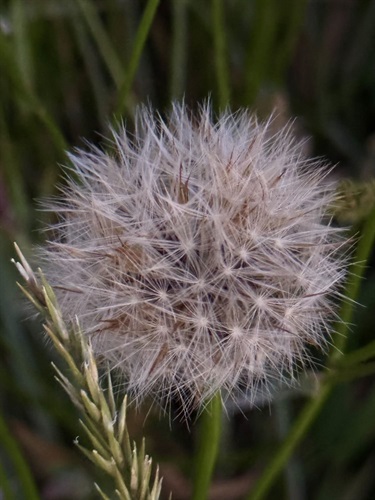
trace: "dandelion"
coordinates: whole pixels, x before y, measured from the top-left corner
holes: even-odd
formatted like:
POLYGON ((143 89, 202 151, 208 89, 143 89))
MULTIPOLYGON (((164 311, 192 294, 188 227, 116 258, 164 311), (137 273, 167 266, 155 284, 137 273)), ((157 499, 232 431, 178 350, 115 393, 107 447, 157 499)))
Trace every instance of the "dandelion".
POLYGON ((192 117, 183 104, 175 104, 168 118, 164 120, 147 108, 139 108, 136 114, 134 136, 125 131, 113 132, 112 151, 106 152, 95 148, 70 154, 74 174, 61 189, 64 199, 48 202, 48 208, 58 214, 59 222, 52 226, 54 237, 41 252, 47 277, 54 288, 65 319, 72 322, 77 317, 97 356, 122 373, 125 390, 138 402, 151 395, 158 400, 181 399, 184 411, 203 405, 219 390, 226 397, 235 397, 242 391, 252 404, 259 389, 281 379, 292 378, 297 368, 310 361, 308 345, 324 348, 329 340, 330 323, 336 318, 335 303, 345 272, 345 259, 340 252, 341 233, 326 220, 325 211, 334 198, 333 186, 325 182, 326 172, 320 161, 304 159, 301 144, 294 143, 288 127, 273 135, 269 123, 260 123, 245 110, 231 115, 227 110, 214 122, 209 104, 202 107, 197 117, 192 117))

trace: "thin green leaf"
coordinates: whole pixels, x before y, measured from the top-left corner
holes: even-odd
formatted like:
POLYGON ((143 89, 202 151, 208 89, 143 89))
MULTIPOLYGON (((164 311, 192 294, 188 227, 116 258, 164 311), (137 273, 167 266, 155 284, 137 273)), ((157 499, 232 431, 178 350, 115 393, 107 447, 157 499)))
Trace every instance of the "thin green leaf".
POLYGON ((130 58, 125 77, 119 90, 119 98, 116 113, 117 119, 121 118, 124 111, 128 105, 128 98, 139 64, 143 49, 159 4, 159 0, 148 0, 141 20, 137 31, 132 52, 130 58))

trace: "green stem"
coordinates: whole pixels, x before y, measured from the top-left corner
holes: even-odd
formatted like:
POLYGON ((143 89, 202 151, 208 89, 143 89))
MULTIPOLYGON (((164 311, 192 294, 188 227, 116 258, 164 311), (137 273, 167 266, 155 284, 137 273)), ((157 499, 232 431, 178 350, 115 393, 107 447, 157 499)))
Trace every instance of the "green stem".
POLYGON ((375 373, 375 362, 361 364, 350 369, 344 369, 327 375, 327 379, 333 384, 344 383, 349 382, 355 379, 366 377, 375 373))
MULTIPOLYGON (((300 442, 321 410, 331 391, 336 381, 328 376, 323 381, 316 396, 306 403, 287 437, 266 468, 248 497, 248 500, 259 500, 263 499, 278 476, 296 447, 300 442)), ((345 296, 341 311, 341 321, 337 327, 334 346, 327 364, 331 366, 342 356, 346 343, 346 339, 354 310, 354 305, 359 293, 361 280, 375 240, 375 209, 373 209, 368 219, 366 220, 350 271, 351 277, 347 284, 345 296)))
POLYGON ((23 457, 18 445, 11 435, 3 418, 0 412, 0 440, 4 449, 13 463, 16 472, 24 493, 24 498, 28 500, 40 500, 40 499, 34 480, 27 464, 23 457))
POLYGON ((214 38, 215 58, 215 65, 220 107, 224 108, 228 105, 230 98, 228 67, 226 55, 226 46, 224 20, 223 5, 222 0, 212 0, 213 33, 214 38))
POLYGON ((203 412, 200 418, 200 426, 198 438, 198 450, 195 462, 195 470, 194 479, 192 500, 207 500, 211 479, 213 473, 214 467, 218 452, 221 433, 222 413, 221 393, 217 393, 210 402, 207 407, 203 412))
POLYGON ((349 270, 350 276, 346 290, 345 299, 343 302, 340 316, 341 322, 337 325, 334 342, 334 347, 331 356, 331 362, 334 363, 340 358, 346 346, 349 327, 353 314, 355 305, 359 294, 361 282, 366 269, 367 261, 375 241, 375 206, 365 221, 357 247, 353 262, 349 270))
POLYGON ((319 413, 323 405, 328 397, 331 390, 331 384, 325 383, 321 388, 316 397, 309 400, 298 417, 287 437, 276 453, 276 454, 265 470, 248 497, 248 500, 260 500, 264 498, 277 476, 278 476, 294 450, 309 428, 311 424, 319 413))
POLYGON ((339 368, 344 367, 344 368, 354 366, 364 362, 374 357, 375 355, 375 341, 371 341, 365 346, 347 354, 339 360, 338 364, 339 368))
POLYGON ((148 35, 160 0, 148 0, 147 4, 145 9, 135 38, 134 45, 130 58, 126 76, 121 85, 119 91, 119 97, 116 115, 122 115, 127 105, 128 96, 132 86, 139 64, 142 52, 148 35))

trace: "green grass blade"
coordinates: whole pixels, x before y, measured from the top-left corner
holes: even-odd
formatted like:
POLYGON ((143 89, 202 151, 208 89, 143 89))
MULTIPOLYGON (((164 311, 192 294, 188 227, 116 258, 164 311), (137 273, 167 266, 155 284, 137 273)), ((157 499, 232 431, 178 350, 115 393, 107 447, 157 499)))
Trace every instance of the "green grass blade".
POLYGON ((220 108, 224 108, 228 105, 230 98, 230 93, 226 43, 225 36, 224 13, 223 3, 222 0, 212 0, 212 9, 213 29, 215 53, 215 66, 220 108))
POLYGON ((24 498, 28 500, 40 500, 40 499, 34 480, 27 464, 23 457, 18 445, 11 435, 1 413, 0 414, 0 439, 3 448, 6 452, 11 460, 24 494, 24 498))
POLYGON ((123 74, 124 72, 122 63, 119 58, 108 34, 105 30, 93 3, 86 0, 76 0, 96 42, 99 50, 111 76, 117 88, 120 86, 123 79, 123 74))
POLYGON ((182 98, 184 94, 186 85, 187 57, 187 4, 188 0, 177 0, 172 2, 171 6, 173 10, 172 21, 172 37, 171 60, 170 85, 170 94, 171 100, 182 98))
POLYGON ((350 323, 351 323, 362 280, 365 272, 368 259, 375 242, 375 207, 365 222, 359 240, 355 254, 353 258, 353 263, 349 270, 349 278, 345 293, 346 300, 343 302, 340 316, 341 322, 337 325, 334 340, 334 349, 331 355, 331 362, 335 362, 341 357, 344 350, 345 350, 350 323))
POLYGON ((21 0, 13 0, 11 6, 11 18, 14 31, 14 51, 18 66, 25 85, 31 89, 33 86, 33 74, 32 61, 33 61, 31 52, 32 46, 30 42, 30 35, 28 32, 28 22, 25 2, 21 0))
POLYGON ((125 79, 123 81, 119 91, 119 96, 117 109, 116 113, 117 117, 119 119, 128 105, 128 97, 137 71, 144 46, 160 1, 161 0, 148 0, 141 20, 136 35, 133 48, 127 70, 125 79))
POLYGON ((331 385, 325 384, 320 390, 317 396, 311 399, 305 406, 295 421, 293 426, 287 437, 275 454, 273 458, 264 471, 256 483, 247 500, 259 500, 264 499, 274 481, 279 475, 293 452, 322 408, 330 393, 331 389, 331 385))
POLYGON ((300 35, 303 24, 307 6, 307 0, 288 0, 283 6, 283 14, 285 21, 285 33, 280 47, 276 52, 276 59, 272 65, 272 73, 275 81, 281 85, 283 84, 285 76, 285 72, 288 66, 295 47, 300 35))
POLYGON ((78 17, 74 15, 72 18, 72 22, 76 37, 78 47, 82 55, 88 77, 92 87, 102 131, 106 129, 108 122, 108 92, 104 78, 99 66, 99 59, 92 46, 92 43, 85 28, 78 17))
POLYGON ((258 94, 261 85, 270 70, 270 62, 274 56, 273 51, 281 7, 277 0, 256 0, 253 2, 253 14, 252 25, 246 63, 246 80, 245 101, 247 105, 252 105, 258 94))
POLYGON ((2 75, 7 77, 12 85, 14 92, 29 105, 31 110, 40 120, 48 130, 57 150, 62 151, 67 149, 67 144, 59 128, 51 116, 39 100, 24 83, 23 79, 12 53, 11 48, 6 39, 4 34, 0 30, 0 71, 2 75))

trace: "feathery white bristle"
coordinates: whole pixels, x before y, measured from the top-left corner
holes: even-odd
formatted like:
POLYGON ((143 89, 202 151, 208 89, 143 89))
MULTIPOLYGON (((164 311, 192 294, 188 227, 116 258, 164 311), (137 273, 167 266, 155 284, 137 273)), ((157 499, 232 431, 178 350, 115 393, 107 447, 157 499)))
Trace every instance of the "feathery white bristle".
POLYGON ((202 108, 198 117, 192 119, 184 105, 176 104, 166 122, 144 107, 137 110, 135 135, 131 140, 125 130, 113 133, 113 153, 107 153, 94 148, 89 152, 80 151, 70 156, 79 180, 70 179, 63 191, 65 200, 48 206, 59 215, 59 223, 54 226, 55 240, 42 251, 47 277, 55 289, 65 317, 73 319, 77 316, 83 329, 90 338, 95 351, 123 373, 126 388, 138 401, 149 395, 159 398, 180 397, 185 408, 202 404, 221 388, 230 395, 241 389, 252 399, 260 383, 282 378, 307 359, 306 343, 324 347, 327 341, 326 332, 336 315, 332 297, 337 293, 345 275, 345 258, 339 252, 341 232, 322 220, 327 206, 333 199, 333 188, 325 183, 325 170, 315 161, 310 162, 302 157, 301 146, 293 142, 288 128, 272 136, 268 124, 259 123, 245 111, 232 115, 226 111, 216 123, 212 121, 209 103, 202 108))

